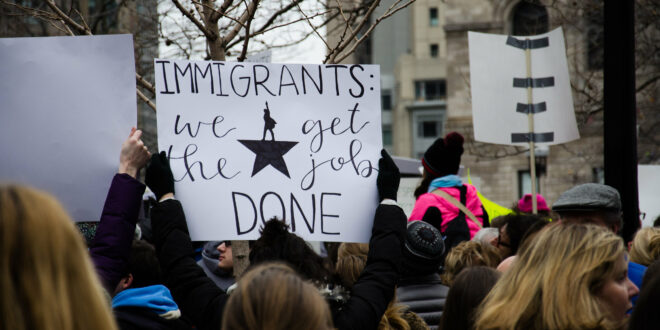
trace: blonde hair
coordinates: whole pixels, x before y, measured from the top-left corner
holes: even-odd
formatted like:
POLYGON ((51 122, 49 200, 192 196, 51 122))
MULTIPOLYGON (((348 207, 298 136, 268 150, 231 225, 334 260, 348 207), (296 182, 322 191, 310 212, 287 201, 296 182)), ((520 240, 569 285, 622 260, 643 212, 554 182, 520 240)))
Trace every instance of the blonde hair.
POLYGON ((474 266, 484 266, 496 268, 502 259, 497 249, 490 244, 477 241, 463 241, 453 248, 448 254, 445 259, 444 272, 441 276, 443 283, 448 286, 451 286, 455 278, 463 269, 474 266))
MULTIPOLYGON (((345 287, 351 288, 357 280, 365 267, 369 248, 368 244, 362 243, 341 243, 338 250, 338 258, 335 269, 338 276, 345 287)), ((379 323, 378 330, 410 330, 408 323, 403 317, 407 309, 405 305, 395 303, 396 298, 392 298, 379 323)))
POLYGON ((642 229, 637 232, 633 240, 630 252, 630 257, 631 261, 645 266, 648 266, 660 257, 660 228, 648 227, 642 229))
POLYGON ((314 285, 303 280, 294 270, 282 263, 276 263, 266 262, 253 268, 243 275, 238 283, 238 286, 231 295, 224 309, 222 325, 222 329, 317 329, 333 329, 332 319, 328 305, 314 285))
POLYGON ((338 256, 335 268, 336 273, 343 286, 350 290, 359 277, 366 263, 368 252, 368 244, 364 243, 341 243, 338 249, 338 256))
POLYGON ((526 249, 520 251, 519 258, 497 283, 481 305, 477 314, 476 329, 613 329, 622 326, 607 318, 608 313, 596 295, 606 281, 615 277, 624 263, 625 250, 621 239, 612 232, 601 226, 578 224, 552 224, 543 229, 526 249))
POLYGON ((51 196, 44 192, 22 186, 0 185, 0 290, 2 298, 0 300, 0 329, 25 330, 63 330, 117 329, 108 300, 98 279, 80 233, 60 204, 51 196))

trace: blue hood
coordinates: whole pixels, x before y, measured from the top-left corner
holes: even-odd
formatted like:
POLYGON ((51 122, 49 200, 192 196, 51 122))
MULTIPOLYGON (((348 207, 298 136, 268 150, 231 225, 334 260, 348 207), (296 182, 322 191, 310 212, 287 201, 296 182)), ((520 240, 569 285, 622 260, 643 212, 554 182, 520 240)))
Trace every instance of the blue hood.
POLYGON ((162 285, 154 285, 145 287, 129 289, 122 291, 112 299, 112 308, 125 307, 141 307, 149 309, 160 315, 175 311, 178 311, 178 306, 174 301, 170 292, 169 289, 162 285))

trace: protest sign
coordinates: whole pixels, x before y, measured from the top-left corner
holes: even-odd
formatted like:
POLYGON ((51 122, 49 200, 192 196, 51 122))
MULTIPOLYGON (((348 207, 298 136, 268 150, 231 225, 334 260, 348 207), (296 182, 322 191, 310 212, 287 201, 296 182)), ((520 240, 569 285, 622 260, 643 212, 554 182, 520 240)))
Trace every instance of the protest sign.
POLYGON ((640 211, 644 213, 645 216, 643 220, 642 226, 647 227, 653 227, 655 219, 660 215, 660 205, 658 202, 660 199, 660 187, 658 184, 660 181, 660 165, 638 165, 638 175, 639 207, 640 211))
POLYGON ((524 37, 468 32, 473 119, 475 140, 485 142, 509 145, 526 145, 530 140, 526 138, 532 132, 536 138, 532 140, 537 144, 550 145, 564 143, 579 138, 574 112, 562 29, 558 28, 548 33, 535 36, 524 37), (531 50, 531 74, 528 82, 525 49, 531 50), (534 132, 529 131, 528 108, 532 112, 534 132), (532 91, 532 102, 528 102, 527 88, 528 84, 532 91), (529 47, 524 43, 529 39, 529 47))
POLYGON ((157 92, 159 149, 168 153, 175 181, 175 194, 184 207, 192 240, 236 240, 257 239, 263 223, 274 216, 284 220, 290 225, 291 231, 310 241, 368 241, 377 201, 376 176, 381 147, 379 71, 376 65, 308 65, 213 62, 155 59, 155 71, 157 92))
POLYGON ((136 125, 136 94, 133 44, 131 35, 105 35, 99 36, 15 38, 0 39, 0 130, 0 181, 9 181, 34 186, 54 194, 62 203, 76 221, 98 221, 113 174, 117 171, 121 145, 128 135, 131 127, 136 125))

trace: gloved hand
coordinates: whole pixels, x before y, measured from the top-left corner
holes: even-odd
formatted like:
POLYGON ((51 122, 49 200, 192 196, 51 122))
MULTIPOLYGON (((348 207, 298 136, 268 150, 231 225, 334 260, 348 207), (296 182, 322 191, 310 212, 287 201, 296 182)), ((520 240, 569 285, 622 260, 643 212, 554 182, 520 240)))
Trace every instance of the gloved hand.
POLYGON ((440 231, 441 231, 442 216, 441 212, 437 207, 433 206, 430 206, 426 211, 423 216, 422 221, 424 221, 430 224, 440 231))
POLYGON ((397 200, 397 193, 400 181, 400 173, 398 168, 395 164, 393 160, 384 149, 381 152, 382 157, 379 161, 379 172, 377 178, 377 187, 380 201, 387 199, 397 200))
POLYGON ((166 153, 162 151, 158 154, 154 154, 146 170, 145 184, 153 191, 157 198, 157 200, 160 200, 162 196, 168 193, 174 193, 174 181, 173 176, 166 153))

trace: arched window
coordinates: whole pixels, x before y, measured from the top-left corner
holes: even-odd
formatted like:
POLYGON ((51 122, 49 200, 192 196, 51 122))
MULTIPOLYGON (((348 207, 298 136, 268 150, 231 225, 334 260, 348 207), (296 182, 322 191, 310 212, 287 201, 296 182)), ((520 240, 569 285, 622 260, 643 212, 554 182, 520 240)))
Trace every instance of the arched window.
POLYGON ((514 8, 512 17, 513 19, 513 29, 512 34, 520 36, 541 34, 548 32, 549 26, 548 14, 546 9, 544 6, 532 2, 522 1, 514 8))

